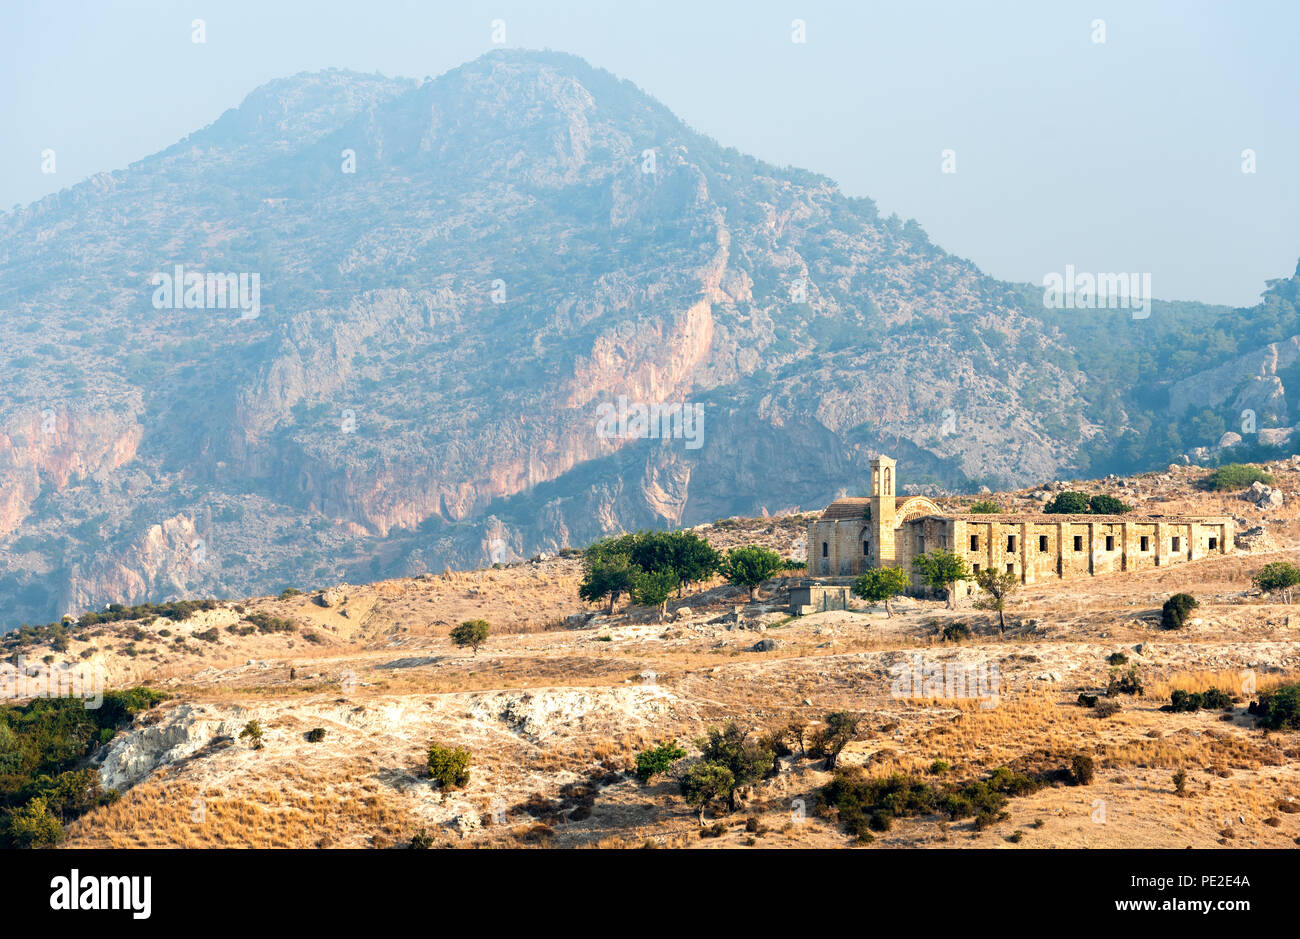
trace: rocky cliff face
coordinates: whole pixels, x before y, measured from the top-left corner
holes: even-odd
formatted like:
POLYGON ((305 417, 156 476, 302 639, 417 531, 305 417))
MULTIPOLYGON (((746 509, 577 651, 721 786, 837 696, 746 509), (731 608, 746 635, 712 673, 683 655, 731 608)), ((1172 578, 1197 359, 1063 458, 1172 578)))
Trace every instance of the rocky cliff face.
MULTIPOLYGON (((0 242, 0 342, 11 379, 0 392, 0 599, 16 624, 106 603, 202 594, 238 595, 508 560, 620 530, 814 506, 861 484, 871 454, 885 449, 903 461, 907 480, 957 486, 1047 479, 1151 419, 1148 389, 1095 358, 1097 348, 1177 347, 1176 339, 1123 335, 1098 343, 1073 320, 1047 315, 1024 287, 1000 283, 931 244, 917 224, 879 216, 870 200, 848 199, 823 176, 765 165, 697 134, 632 86, 567 55, 501 51, 422 84, 333 71, 275 81, 169 150, 6 215, 0 242), (157 276, 187 272, 258 274, 256 304, 156 303, 157 276), (639 407, 686 406, 698 425, 639 419, 639 407)), ((1201 379, 1159 389, 1173 414, 1255 401, 1286 414, 1289 353, 1279 333, 1270 386, 1219 393, 1203 387, 1256 374, 1258 362, 1203 355, 1201 379)))

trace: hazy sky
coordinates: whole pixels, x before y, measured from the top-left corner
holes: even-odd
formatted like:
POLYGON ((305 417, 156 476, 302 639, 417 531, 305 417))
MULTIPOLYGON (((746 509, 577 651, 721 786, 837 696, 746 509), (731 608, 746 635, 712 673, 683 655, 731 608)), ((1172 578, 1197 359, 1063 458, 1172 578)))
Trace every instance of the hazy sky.
POLYGON ((1156 297, 1253 304, 1266 279, 1291 275, 1300 256, 1300 56, 1300 4, 1290 1, 1224 3, 1044 0, 1033 2, 669 2, 438 2, 414 0, 247 0, 52 2, 0 1, 0 207, 29 202, 102 171, 118 169, 211 122, 266 80, 329 66, 417 77, 438 74, 493 48, 491 22, 504 19, 508 46, 570 51, 639 85, 700 131, 771 162, 805 167, 833 177, 848 194, 874 197, 882 211, 918 219, 936 243, 1001 278, 1037 282, 1051 271, 1150 271, 1156 297), (41 173, 41 152, 55 150, 57 173, 41 173), (195 17, 206 23, 206 44, 190 41, 195 17), (956 153, 956 174, 940 172, 945 148, 956 153), (1242 150, 1256 153, 1257 173, 1242 173, 1242 150), (794 19, 806 22, 806 43, 792 42, 794 19), (1105 43, 1092 41, 1098 19, 1105 21, 1105 43))

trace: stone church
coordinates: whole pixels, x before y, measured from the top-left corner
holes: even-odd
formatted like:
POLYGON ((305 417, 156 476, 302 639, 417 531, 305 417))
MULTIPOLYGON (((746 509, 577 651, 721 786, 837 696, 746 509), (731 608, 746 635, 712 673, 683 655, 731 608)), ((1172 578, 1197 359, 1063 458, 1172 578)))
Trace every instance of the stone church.
MULTIPOLYGON (((990 568, 1012 572, 1025 584, 1184 563, 1233 551, 1233 520, 1228 516, 1098 515, 948 513, 924 496, 896 500, 897 468, 895 460, 883 455, 871 460, 870 496, 837 499, 807 527, 808 571, 814 578, 851 579, 869 567, 896 566, 909 573, 916 591, 924 586, 912 570, 912 558, 939 547, 963 556, 974 573, 990 568)), ((977 590, 973 582, 958 583, 959 597, 977 590)))

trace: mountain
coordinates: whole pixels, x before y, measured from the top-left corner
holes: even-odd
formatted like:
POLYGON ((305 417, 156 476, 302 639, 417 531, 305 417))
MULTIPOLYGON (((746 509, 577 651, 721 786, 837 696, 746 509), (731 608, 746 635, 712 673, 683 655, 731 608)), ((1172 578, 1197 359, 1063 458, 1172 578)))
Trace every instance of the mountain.
POLYGON ((249 594, 512 560, 624 530, 815 507, 863 480, 870 455, 884 449, 908 466, 905 482, 961 489, 1163 464, 1195 446, 1215 446, 1249 403, 1262 427, 1284 428, 1300 414, 1296 277, 1271 282, 1259 306, 1246 310, 1156 301, 1145 319, 1124 310, 1047 310, 1041 287, 1001 282, 932 244, 917 222, 881 217, 871 200, 847 197, 822 175, 764 164, 695 132, 631 84, 563 53, 498 51, 423 83, 334 70, 273 81, 209 125, 160 153, 6 214, 0 235, 0 595, 7 627, 116 602, 249 594), (609 431, 609 408, 621 402, 683 405, 702 422, 675 439, 609 431), (243 275, 245 308, 185 306, 185 273, 243 275))

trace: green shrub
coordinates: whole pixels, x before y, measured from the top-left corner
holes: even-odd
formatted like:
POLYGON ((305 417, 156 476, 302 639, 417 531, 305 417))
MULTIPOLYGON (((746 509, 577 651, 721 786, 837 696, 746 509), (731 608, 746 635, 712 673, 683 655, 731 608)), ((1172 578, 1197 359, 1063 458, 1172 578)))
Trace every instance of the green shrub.
POLYGON ((973 514, 997 514, 1001 511, 998 505, 994 502, 990 500, 980 500, 970 506, 969 512, 973 514))
POLYGON ((241 731, 239 735, 239 739, 249 739, 252 749, 259 750, 263 748, 263 732, 259 720, 250 720, 241 731))
POLYGON ((318 727, 308 731, 306 735, 306 740, 313 743, 320 742, 324 740, 326 736, 326 729, 318 727))
POLYGON ((1128 656, 1123 652, 1115 652, 1108 656, 1107 662, 1112 666, 1119 666, 1128 664, 1128 656))
POLYGON ((1137 696, 1142 696, 1144 692, 1144 686, 1137 672, 1136 666, 1130 666, 1126 672, 1116 669, 1112 669, 1105 696, 1112 698, 1122 694, 1137 696))
POLYGON ((61 820, 50 813, 45 799, 36 796, 24 805, 7 812, 2 822, 4 835, 7 841, 20 848, 31 848, 50 847, 62 841, 64 835, 61 820))
POLYGON ((430 849, 435 845, 434 838, 429 835, 425 828, 420 828, 412 837, 408 846, 411 849, 430 849))
POLYGON ((1162 710, 1179 713, 1184 712, 1194 712, 1204 709, 1226 709, 1232 706, 1231 696, 1216 688, 1212 687, 1204 692, 1188 692, 1179 688, 1171 692, 1171 703, 1161 708, 1162 710))
POLYGON ((297 630, 297 624, 289 619, 274 617, 262 611, 258 611, 250 614, 246 614, 243 618, 256 627, 257 631, 261 633, 292 632, 297 630))
POLYGON ((430 777, 438 781, 445 788, 450 789, 464 787, 469 781, 469 766, 471 759, 471 751, 464 747, 449 748, 436 743, 429 747, 427 758, 427 767, 430 777))
POLYGON ((1077 754, 1072 757, 1071 766, 1071 780, 1076 785, 1088 785, 1093 781, 1095 774, 1094 759, 1088 754, 1077 754))
POLYGON ((1258 725, 1271 730, 1293 730, 1300 729, 1300 682, 1282 686, 1260 695, 1259 700, 1250 706, 1250 712, 1256 716, 1258 725))
POLYGON ((1089 500, 1088 507, 1090 513, 1097 515, 1122 515, 1132 511, 1132 506, 1113 496, 1101 494, 1092 496, 1089 500))
POLYGON ((1161 628, 1167 630, 1179 629, 1184 626, 1190 612, 1200 605, 1193 595, 1186 593, 1179 593, 1172 596, 1163 604, 1161 618, 1161 628))
POLYGON ((1203 488, 1212 491, 1228 491, 1249 488, 1255 481, 1270 485, 1276 481, 1274 476, 1250 464, 1232 463, 1220 467, 1206 477, 1202 483, 1203 488))
POLYGON ((942 635, 944 641, 957 642, 969 639, 972 634, 970 627, 964 621, 943 626, 942 635))
POLYGON ((1085 514, 1089 512, 1090 501, 1087 494, 1079 491, 1062 491, 1055 496, 1045 505, 1044 512, 1050 514, 1085 514))
POLYGON ((1098 695, 1089 694, 1081 692, 1077 698, 1077 703, 1081 706, 1090 708, 1095 706, 1099 699, 1098 695))
POLYGON ((668 740, 653 748, 642 751, 636 755, 636 776, 644 784, 648 783, 653 776, 666 773, 673 763, 685 757, 687 752, 676 744, 676 740, 668 740))

